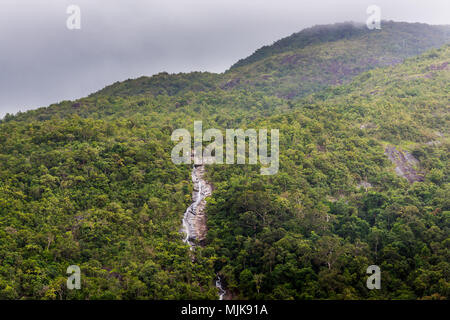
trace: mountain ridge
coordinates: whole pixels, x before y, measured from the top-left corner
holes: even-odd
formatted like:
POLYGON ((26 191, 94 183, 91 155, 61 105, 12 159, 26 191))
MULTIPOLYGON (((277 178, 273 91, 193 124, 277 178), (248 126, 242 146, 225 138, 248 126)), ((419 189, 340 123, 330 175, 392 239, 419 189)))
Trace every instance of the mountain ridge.
MULTIPOLYGON (((276 53, 280 53, 284 51, 288 51, 294 49, 299 49, 308 45, 325 42, 335 41, 343 39, 347 39, 358 36, 364 35, 374 31, 367 28, 365 24, 361 22, 348 21, 332 24, 314 25, 314 26, 307 28, 276 41, 271 45, 266 45, 258 49, 251 55, 240 60, 231 66, 229 70, 257 61, 267 55, 264 51, 269 51, 271 54, 276 53)), ((388 21, 384 20, 381 22, 382 28, 391 27, 396 24, 401 25, 420 26, 430 28, 437 30, 444 29, 444 33, 450 31, 450 25, 431 25, 424 23, 416 23, 388 21)))
MULTIPOLYGON (((229 90, 245 90, 260 91, 266 94, 288 99, 294 99, 349 81, 362 72, 378 67, 400 63, 407 57, 418 55, 426 50, 440 46, 450 41, 450 25, 430 25, 422 23, 383 21, 381 30, 369 30, 363 23, 347 22, 325 25, 318 25, 304 29, 280 40, 269 46, 263 46, 248 57, 240 60, 223 73, 197 72, 171 74, 163 72, 149 77, 145 76, 114 83, 87 96, 87 98, 104 95, 109 96, 164 95, 173 96, 187 92, 213 91, 218 89, 229 90)), ((75 101, 83 101, 82 97, 75 101)))
POLYGON ((189 90, 196 91, 208 91, 220 88, 225 90, 242 89, 261 90, 268 94, 290 99, 297 98, 352 79, 356 75, 373 68, 400 63, 406 58, 420 54, 429 49, 438 47, 450 41, 450 25, 430 25, 422 23, 414 23, 383 21, 381 30, 369 30, 363 23, 353 22, 346 22, 327 25, 316 25, 281 39, 268 46, 261 47, 248 57, 240 60, 223 73, 198 72, 173 74, 161 73, 154 76, 125 81, 105 88, 94 94, 117 92, 121 94, 131 94, 124 87, 138 87, 132 94, 165 94, 172 95, 189 90), (262 65, 265 60, 269 66, 262 65))
MULTIPOLYGON (((284 69, 275 71, 260 61, 240 67, 245 69, 249 80, 257 80, 268 71, 280 72, 280 82, 268 87, 251 84, 223 89, 224 80, 211 73, 169 74, 117 83, 96 94, 74 101, 68 101, 9 117, 0 123, 0 299, 74 299, 78 300, 117 299, 218 299, 219 293, 214 281, 218 276, 229 295, 238 299, 449 299, 450 170, 449 149, 450 45, 445 46, 353 75, 342 84, 323 83, 313 77, 311 93, 287 98, 277 96, 286 87, 284 69), (280 167, 277 175, 260 176, 259 165, 209 165, 204 178, 215 186, 206 206, 208 230, 204 244, 191 251, 180 233, 183 214, 193 201, 192 165, 176 165, 171 161, 172 131, 184 127, 191 132, 194 121, 203 121, 204 128, 278 129, 280 133, 280 167), (77 264, 82 270, 82 290, 66 290, 67 268, 77 264), (378 265, 382 271, 382 290, 368 290, 366 269, 369 265, 378 265)), ((334 53, 349 66, 369 43, 346 39, 327 44, 313 44, 293 53, 321 53, 322 62, 334 53)), ((395 46, 383 59, 395 58, 394 51, 408 52, 395 46)), ((292 52, 273 55, 274 63, 292 52)), ((294 78, 307 68, 294 69, 294 78)), ((315 77, 324 71, 309 69, 315 77)))

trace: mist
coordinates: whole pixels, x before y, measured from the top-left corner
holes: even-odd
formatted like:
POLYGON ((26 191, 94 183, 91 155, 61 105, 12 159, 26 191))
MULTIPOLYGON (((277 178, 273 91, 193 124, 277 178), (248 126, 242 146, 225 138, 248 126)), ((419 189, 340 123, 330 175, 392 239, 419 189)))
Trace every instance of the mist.
POLYGON ((312 25, 349 21, 365 22, 367 18, 366 9, 372 3, 381 7, 381 19, 434 24, 449 24, 450 0, 421 0, 380 1, 350 0, 339 1, 325 0, 316 1, 282 0, 273 1, 251 0, 152 0, 148 1, 130 0, 70 0, 2 0, 0 7, 0 119, 7 113, 14 113, 48 105, 63 100, 81 98, 114 82, 165 71, 171 73, 197 71, 224 72, 235 62, 253 53, 257 49, 312 25), (66 25, 68 6, 74 4, 81 8, 81 29, 69 30, 66 25))

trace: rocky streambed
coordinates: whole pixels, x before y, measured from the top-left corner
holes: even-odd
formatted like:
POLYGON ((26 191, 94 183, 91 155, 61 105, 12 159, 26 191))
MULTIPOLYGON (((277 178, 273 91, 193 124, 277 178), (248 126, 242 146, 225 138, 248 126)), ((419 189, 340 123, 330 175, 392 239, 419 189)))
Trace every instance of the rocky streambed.
POLYGON ((193 202, 187 209, 184 214, 182 224, 183 226, 182 231, 185 235, 184 242, 189 244, 192 250, 197 245, 202 245, 206 238, 207 229, 206 224, 206 215, 205 211, 206 205, 206 198, 212 194, 212 185, 205 180, 204 177, 205 170, 204 165, 194 165, 192 171, 192 179, 194 187, 193 194, 193 202))
MULTIPOLYGON (((191 250, 194 250, 197 245, 203 246, 206 238, 207 231, 206 210, 206 198, 212 194, 212 185, 204 178, 205 168, 203 164, 201 165, 194 165, 192 171, 191 175, 194 187, 193 188, 192 204, 187 209, 184 214, 182 222, 182 231, 185 236, 183 241, 189 245, 191 250)), ((219 292, 219 300, 223 300, 226 292, 222 285, 222 280, 218 274, 215 280, 215 284, 219 292)))

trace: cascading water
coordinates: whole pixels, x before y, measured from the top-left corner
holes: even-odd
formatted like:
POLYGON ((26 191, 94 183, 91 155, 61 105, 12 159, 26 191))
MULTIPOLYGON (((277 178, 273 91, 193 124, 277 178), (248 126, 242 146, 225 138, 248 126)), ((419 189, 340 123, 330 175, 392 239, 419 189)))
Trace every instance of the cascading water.
POLYGON ((194 165, 192 172, 192 180, 194 184, 193 202, 187 209, 184 214, 182 222, 183 226, 182 232, 185 233, 185 237, 183 241, 189 245, 192 251, 195 245, 193 241, 197 238, 195 227, 195 221, 196 211, 198 206, 205 197, 205 194, 202 180, 199 176, 199 168, 194 165))
POLYGON ((222 286, 221 277, 218 275, 216 279, 215 285, 217 286, 215 287, 219 289, 219 300, 223 300, 226 293, 226 292, 223 288, 222 286))
MULTIPOLYGON (((203 178, 204 165, 194 165, 191 174, 194 187, 192 204, 188 207, 184 214, 182 222, 182 231, 185 235, 184 240, 182 240, 190 246, 190 250, 194 250, 195 246, 196 246, 195 241, 200 239, 201 235, 199 233, 199 223, 200 219, 196 215, 202 213, 202 207, 197 210, 202 201, 211 194, 211 187, 203 178)), ((223 300, 226 293, 222 286, 222 282, 219 274, 214 282, 219 291, 219 300, 223 300)))

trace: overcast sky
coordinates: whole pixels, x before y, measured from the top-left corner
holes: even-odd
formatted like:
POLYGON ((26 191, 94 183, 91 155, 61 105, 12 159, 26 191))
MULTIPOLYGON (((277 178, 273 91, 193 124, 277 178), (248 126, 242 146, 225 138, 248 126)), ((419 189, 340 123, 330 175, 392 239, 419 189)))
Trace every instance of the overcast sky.
POLYGON ((435 24, 450 24, 450 0, 231 0, 19 0, 0 0, 0 118, 7 114, 47 105, 63 100, 81 98, 114 82, 165 71, 172 73, 177 72, 202 71, 223 72, 239 59, 248 56, 258 48, 312 25, 349 21, 367 21, 366 7, 374 3, 381 8, 382 19, 435 24), (67 7, 73 3, 81 8, 81 30, 70 30, 66 27, 67 7))

